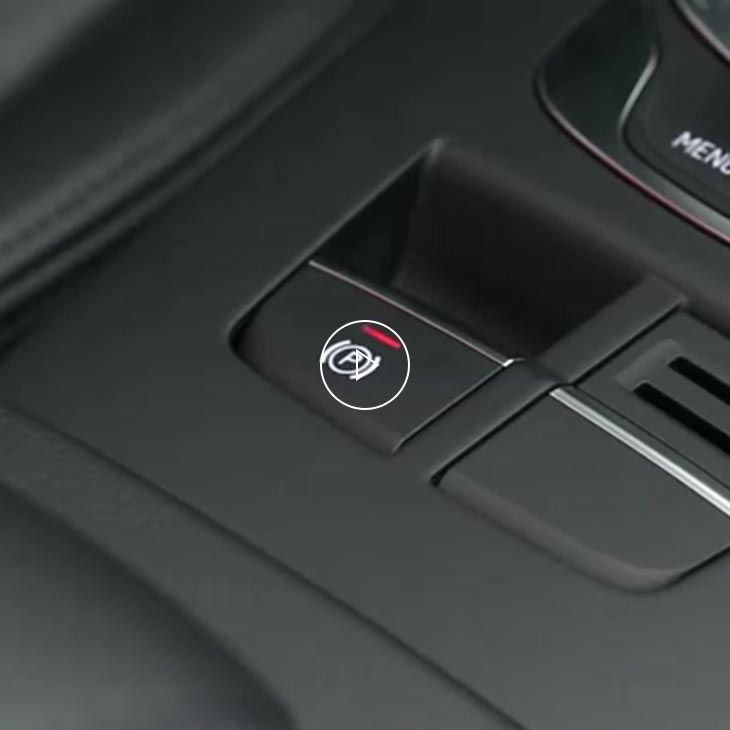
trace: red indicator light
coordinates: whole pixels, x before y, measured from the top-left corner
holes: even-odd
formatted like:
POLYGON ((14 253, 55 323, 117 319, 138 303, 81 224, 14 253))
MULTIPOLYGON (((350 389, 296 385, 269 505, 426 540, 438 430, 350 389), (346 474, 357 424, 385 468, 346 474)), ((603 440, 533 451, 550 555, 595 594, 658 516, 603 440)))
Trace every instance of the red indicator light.
POLYGON ((383 344, 394 349, 400 349, 402 345, 398 340, 379 330, 369 325, 364 325, 362 328, 363 333, 383 344))

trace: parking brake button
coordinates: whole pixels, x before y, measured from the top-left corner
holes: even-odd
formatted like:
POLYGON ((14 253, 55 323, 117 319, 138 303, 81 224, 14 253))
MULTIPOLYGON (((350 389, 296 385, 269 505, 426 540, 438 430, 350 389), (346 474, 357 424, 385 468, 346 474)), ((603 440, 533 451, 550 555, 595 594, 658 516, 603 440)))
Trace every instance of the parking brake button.
POLYGON ((330 274, 308 267, 298 273, 265 302, 242 333, 236 347, 241 356, 256 370, 320 413, 371 445, 387 451, 394 451, 408 438, 477 385, 498 371, 500 366, 488 357, 397 307, 330 274))

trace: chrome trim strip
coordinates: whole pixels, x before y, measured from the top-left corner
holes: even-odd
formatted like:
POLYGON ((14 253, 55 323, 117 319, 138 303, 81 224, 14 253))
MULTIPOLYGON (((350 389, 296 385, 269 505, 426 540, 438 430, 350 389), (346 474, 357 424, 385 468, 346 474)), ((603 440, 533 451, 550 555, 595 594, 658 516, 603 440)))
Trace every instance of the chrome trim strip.
POLYGON ((379 290, 367 284, 336 269, 330 267, 312 258, 308 263, 311 267, 321 272, 334 277, 388 304, 421 321, 489 359, 504 368, 508 367, 518 361, 520 358, 510 358, 458 334, 429 318, 421 314, 379 290))
MULTIPOLYGON (((727 14, 729 9, 727 3, 721 3, 719 7, 713 8, 710 4, 702 2, 703 8, 693 7, 691 3, 686 0, 677 0, 676 4, 683 15, 693 28, 712 48, 725 62, 730 62, 730 48, 718 35, 712 26, 713 16, 723 13, 727 14)), ((716 18, 721 21, 728 19, 726 14, 726 18, 716 18)))
POLYGON ((633 110, 659 65, 659 54, 656 49, 652 49, 652 52, 641 74, 631 92, 619 116, 619 129, 623 129, 627 122, 633 110))
POLYGON ((693 473, 669 456, 648 443, 635 433, 630 432, 590 404, 586 398, 573 388, 558 388, 549 393, 552 398, 619 441, 681 483, 730 518, 730 491, 725 489, 710 476, 702 473, 702 477, 693 473))

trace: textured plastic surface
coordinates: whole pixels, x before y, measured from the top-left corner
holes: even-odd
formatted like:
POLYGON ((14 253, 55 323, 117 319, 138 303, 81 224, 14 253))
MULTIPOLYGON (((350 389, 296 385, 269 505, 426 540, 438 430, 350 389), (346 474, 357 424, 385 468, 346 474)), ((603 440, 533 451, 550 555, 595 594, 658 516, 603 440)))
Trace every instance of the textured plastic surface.
MULTIPOLYGON (((178 609, 213 630, 234 656, 241 657, 283 700, 292 726, 306 730, 425 730, 516 730, 516 725, 468 689, 367 621, 242 541, 87 450, 12 412, 0 410, 0 470, 3 482, 103 549, 120 564, 173 599, 178 609)), ((166 715, 179 723, 155 725, 150 730, 188 730, 186 711, 193 720, 205 688, 218 687, 213 699, 225 702, 227 683, 215 684, 230 662, 217 660, 211 647, 198 647, 175 614, 146 599, 147 592, 94 551, 74 547, 70 539, 53 540, 62 531, 34 514, 29 527, 25 510, 16 509, 2 494, 5 555, 0 556, 7 580, 18 581, 20 596, 0 607, 15 620, 0 629, 7 633, 23 621, 22 632, 2 637, 19 653, 0 660, 3 699, 19 688, 30 690, 32 682, 50 703, 67 689, 67 700, 82 698, 72 730, 86 730, 87 710, 109 708, 105 701, 122 695, 124 721, 146 709, 145 702, 158 699, 162 680, 178 681, 166 687, 165 700, 180 700, 166 715), (18 677, 18 662, 36 659, 34 677, 18 677), (114 687, 111 680, 129 679, 128 685, 114 687), (90 692, 101 686, 108 691, 97 697, 90 692), (28 571, 16 559, 26 557, 28 571), (101 596, 91 591, 107 589, 101 596)), ((36 720, 31 730, 65 730, 54 710, 36 696, 22 710, 36 720)), ((224 730, 273 730, 245 724, 244 718, 267 717, 274 729, 281 727, 281 715, 264 714, 269 705, 263 697, 224 730)), ((227 679, 236 683, 231 699, 246 697, 250 702, 250 678, 236 668, 227 679)), ((218 730, 210 713, 190 729, 218 730)), ((95 724, 90 730, 116 726, 95 724)))
POLYGON ((500 522, 569 563, 597 577, 630 589, 648 589, 667 585, 730 546, 730 519, 689 491, 687 487, 608 434, 549 396, 495 435, 449 470, 439 484, 446 493, 500 522))
POLYGON ((285 730, 292 727, 285 711, 258 682, 182 616, 110 560, 42 514, 15 500, 4 487, 0 492, 0 565, 3 599, 0 603, 0 726, 23 730, 120 730, 132 727, 138 730, 226 730, 285 730))

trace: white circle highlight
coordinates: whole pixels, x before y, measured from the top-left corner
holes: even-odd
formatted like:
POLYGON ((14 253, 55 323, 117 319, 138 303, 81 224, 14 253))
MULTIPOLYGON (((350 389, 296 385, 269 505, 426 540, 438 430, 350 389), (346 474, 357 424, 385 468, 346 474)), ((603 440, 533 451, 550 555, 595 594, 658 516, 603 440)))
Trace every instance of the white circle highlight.
POLYGON ((364 411, 370 411, 382 408, 393 402, 403 391, 407 384, 410 375, 411 365, 410 355, 406 343, 393 328, 381 322, 373 320, 354 320, 343 325, 336 329, 327 339, 320 353, 319 362, 320 377, 326 390, 333 399, 342 405, 353 410, 364 411), (398 391, 391 397, 382 403, 374 406, 354 406, 341 399, 333 393, 326 380, 324 375, 322 355, 333 339, 341 331, 353 325, 359 324, 369 324, 376 325, 385 329, 393 333, 403 347, 406 357, 406 375, 404 380, 398 391))

